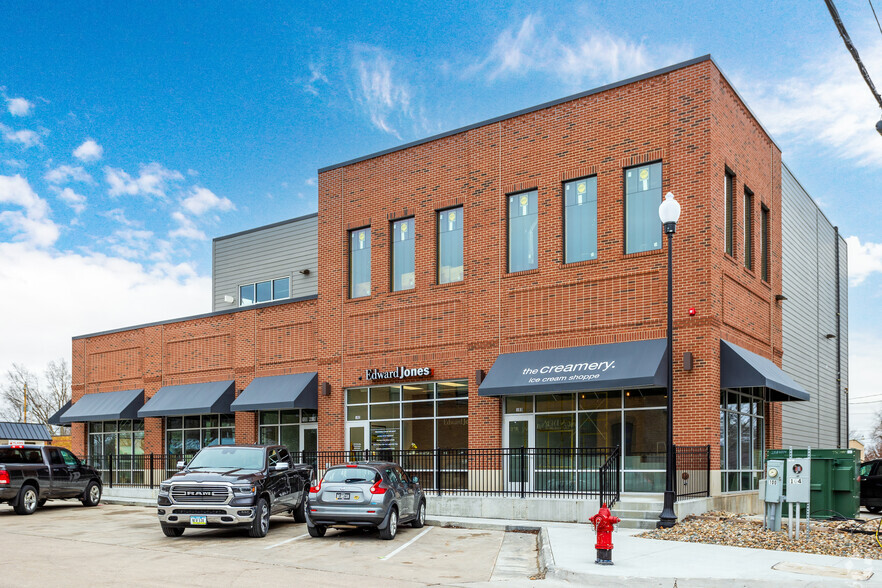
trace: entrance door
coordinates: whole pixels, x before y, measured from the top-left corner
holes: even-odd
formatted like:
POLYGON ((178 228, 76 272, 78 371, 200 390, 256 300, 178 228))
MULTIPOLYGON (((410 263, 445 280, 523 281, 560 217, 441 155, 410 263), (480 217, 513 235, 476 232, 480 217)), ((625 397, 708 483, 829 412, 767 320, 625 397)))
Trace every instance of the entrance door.
POLYGON ((300 442, 302 461, 311 465, 317 469, 317 424, 306 424, 301 426, 300 431, 300 442))
POLYGON ((365 460, 366 451, 369 449, 368 444, 367 423, 351 423, 347 425, 347 443, 350 460, 365 460))
POLYGON ((533 458, 528 451, 535 447, 534 426, 534 420, 533 415, 515 415, 504 418, 504 437, 503 442, 506 449, 505 468, 506 489, 512 491, 528 491, 532 490, 533 464, 533 458))

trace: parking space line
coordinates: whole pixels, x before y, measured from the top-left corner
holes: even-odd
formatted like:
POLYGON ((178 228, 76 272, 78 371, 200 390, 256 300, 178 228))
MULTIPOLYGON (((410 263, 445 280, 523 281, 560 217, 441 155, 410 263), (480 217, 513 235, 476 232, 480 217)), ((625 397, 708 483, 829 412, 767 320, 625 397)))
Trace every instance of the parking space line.
POLYGON ((271 549, 288 543, 310 536, 307 534, 306 534, 292 538, 286 540, 270 546, 269 546, 264 549, 271 549))
POLYGON ((409 546, 431 530, 434 527, 428 527, 423 531, 411 540, 404 544, 385 556, 380 558, 380 560, 387 560, 391 558, 409 546))

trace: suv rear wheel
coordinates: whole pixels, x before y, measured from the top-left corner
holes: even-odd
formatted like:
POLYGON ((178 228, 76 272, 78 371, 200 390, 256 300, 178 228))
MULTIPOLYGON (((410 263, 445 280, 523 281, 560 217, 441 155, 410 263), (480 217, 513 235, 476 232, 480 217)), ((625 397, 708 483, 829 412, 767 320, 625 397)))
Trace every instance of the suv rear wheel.
POLYGON ((257 502, 255 509, 255 517, 249 529, 249 535, 254 538, 261 538, 266 536, 269 530, 270 508, 265 498, 261 497, 257 502))
POLYGON ((308 531, 310 536, 316 538, 324 537, 327 531, 327 527, 322 525, 317 525, 315 526, 308 526, 308 531))
POLYGON ((426 505, 425 501, 420 501, 420 502, 416 516, 411 523, 412 528, 421 528, 425 525, 426 511, 426 505))
POLYGON ((386 528, 379 531, 380 538, 386 540, 393 540, 397 533, 398 523, 398 514, 397 509, 393 508, 389 516, 388 524, 386 528))

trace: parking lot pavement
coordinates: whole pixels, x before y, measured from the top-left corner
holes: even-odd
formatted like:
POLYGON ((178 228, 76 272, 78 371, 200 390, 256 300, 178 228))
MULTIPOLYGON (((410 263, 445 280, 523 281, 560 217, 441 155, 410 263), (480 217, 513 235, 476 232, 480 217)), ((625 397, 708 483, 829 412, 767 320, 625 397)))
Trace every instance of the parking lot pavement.
POLYGON ((166 538, 161 532, 153 508, 102 505, 96 508, 84 508, 77 502, 53 502, 29 516, 16 516, 10 507, 0 506, 3 554, 0 560, 0 584, 20 586, 70 585, 129 585, 154 586, 163 583, 199 586, 240 585, 257 572, 263 582, 275 580, 317 581, 325 585, 353 586, 356 581, 391 579, 399 586, 434 584, 451 585, 489 582, 500 586, 511 581, 527 582, 536 572, 536 537, 502 532, 438 527, 411 528, 403 525, 394 541, 381 541, 375 532, 356 530, 329 530, 324 539, 309 538, 305 524, 295 524, 290 516, 272 516, 269 535, 262 539, 248 538, 244 531, 217 529, 187 530, 181 538, 166 538))

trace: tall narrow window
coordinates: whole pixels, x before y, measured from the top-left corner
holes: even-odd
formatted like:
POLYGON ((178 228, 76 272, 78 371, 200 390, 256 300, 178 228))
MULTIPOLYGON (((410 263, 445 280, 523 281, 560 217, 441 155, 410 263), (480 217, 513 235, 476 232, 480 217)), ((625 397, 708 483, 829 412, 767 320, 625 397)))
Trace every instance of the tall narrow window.
POLYGON ((516 272, 538 268, 538 192, 534 190, 508 196, 508 272, 516 272))
POLYGON ((661 162, 649 165, 626 169, 625 212, 625 253, 632 253, 660 249, 662 228, 658 212, 661 201, 662 167, 661 162))
POLYGON ((564 183, 565 223, 565 264, 597 258, 597 177, 591 177, 564 183))
POLYGON ((726 170, 725 177, 725 200, 724 204, 725 210, 725 249, 727 254, 734 255, 734 232, 733 228, 734 212, 733 190, 734 182, 734 175, 728 170, 726 170))
POLYGON ((392 286, 393 292, 415 288, 415 281, 414 218, 392 222, 392 269, 393 281, 392 286))
POLYGON ((438 284, 444 284, 463 280, 463 210, 461 207, 438 212, 438 284))
POLYGON ((350 298, 356 298, 371 295, 371 227, 350 231, 350 298))
POLYGON ((744 226, 745 268, 753 270, 753 193, 745 187, 744 200, 744 226))
POLYGON ((769 282, 770 258, 770 252, 769 248, 770 242, 769 233, 770 229, 769 222, 769 209, 763 205, 761 208, 761 277, 763 281, 769 282))

